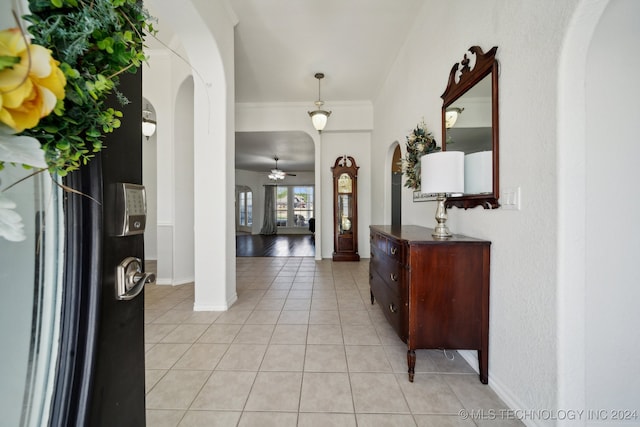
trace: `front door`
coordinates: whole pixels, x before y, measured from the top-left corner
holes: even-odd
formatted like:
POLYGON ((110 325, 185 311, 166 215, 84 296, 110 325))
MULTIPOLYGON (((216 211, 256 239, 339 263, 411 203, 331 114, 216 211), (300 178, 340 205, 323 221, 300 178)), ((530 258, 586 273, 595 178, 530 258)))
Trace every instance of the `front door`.
POLYGON ((144 291, 134 298, 125 300, 116 298, 118 266, 123 260, 133 257, 142 260, 141 270, 144 270, 144 234, 121 235, 122 200, 118 200, 123 183, 138 185, 142 183, 142 141, 141 132, 142 96, 141 71, 135 75, 126 74, 121 77, 120 89, 131 102, 125 106, 117 106, 124 114, 121 127, 106 139, 106 148, 96 160, 101 163, 94 167, 93 179, 102 180, 102 230, 100 299, 93 381, 90 397, 88 416, 88 426, 145 426, 144 341, 144 291))

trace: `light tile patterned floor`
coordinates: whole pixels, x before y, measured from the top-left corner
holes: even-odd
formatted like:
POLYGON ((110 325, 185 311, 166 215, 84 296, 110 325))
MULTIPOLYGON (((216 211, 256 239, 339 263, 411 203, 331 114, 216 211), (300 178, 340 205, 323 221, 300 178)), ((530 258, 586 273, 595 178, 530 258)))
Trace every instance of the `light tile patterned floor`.
POLYGON ((194 285, 172 286, 148 285, 145 294, 146 389, 147 427, 241 426, 277 427, 300 426, 400 426, 522 426, 520 422, 510 420, 468 419, 460 415, 461 410, 488 411, 507 408, 490 388, 480 383, 477 375, 455 351, 418 350, 414 384, 407 381, 406 348, 386 321, 379 306, 370 304, 368 281, 368 261, 336 263, 303 257, 283 258, 237 258, 237 279, 238 301, 226 312, 192 312, 194 285))

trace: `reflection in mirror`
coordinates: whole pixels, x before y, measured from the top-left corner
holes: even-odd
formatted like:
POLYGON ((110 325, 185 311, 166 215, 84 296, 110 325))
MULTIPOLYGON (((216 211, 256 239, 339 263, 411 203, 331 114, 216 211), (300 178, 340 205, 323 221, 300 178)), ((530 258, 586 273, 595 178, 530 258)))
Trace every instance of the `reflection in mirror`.
POLYGON ((442 118, 443 128, 443 150, 461 151, 465 153, 465 192, 463 196, 447 199, 447 207, 454 206, 466 208, 481 205, 486 208, 498 208, 498 105, 497 62, 494 57, 498 47, 493 48, 485 55, 479 47, 475 46, 469 49, 470 55, 465 54, 463 61, 454 65, 451 71, 447 88, 442 96, 443 100, 442 118))

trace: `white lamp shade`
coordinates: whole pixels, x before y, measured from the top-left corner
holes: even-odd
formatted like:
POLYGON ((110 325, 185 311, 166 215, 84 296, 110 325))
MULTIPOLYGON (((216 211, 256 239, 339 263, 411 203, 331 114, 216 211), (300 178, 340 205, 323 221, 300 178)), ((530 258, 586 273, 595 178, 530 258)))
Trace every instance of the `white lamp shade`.
POLYGON ((452 151, 441 151, 425 155, 421 159, 421 192, 425 194, 441 194, 464 193, 464 152, 452 151))
POLYGON ((330 112, 325 111, 321 110, 316 110, 309 113, 311 117, 313 126, 316 130, 321 131, 325 128, 330 112))
POLYGON ((492 192, 493 188, 493 151, 483 151, 465 155, 465 192, 468 194, 479 194, 492 192))

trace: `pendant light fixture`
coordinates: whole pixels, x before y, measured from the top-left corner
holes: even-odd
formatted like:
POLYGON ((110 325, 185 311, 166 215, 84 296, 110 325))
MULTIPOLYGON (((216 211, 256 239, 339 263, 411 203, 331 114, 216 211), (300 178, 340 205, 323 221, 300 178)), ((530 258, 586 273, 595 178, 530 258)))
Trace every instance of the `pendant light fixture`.
POLYGON ((309 111, 308 113, 311 118, 314 128, 320 133, 325 127, 327 123, 328 118, 332 111, 326 111, 321 109, 324 103, 321 99, 320 92, 320 82, 323 77, 324 79, 324 73, 317 73, 313 76, 318 80, 318 100, 314 102, 317 107, 316 111, 309 111))
POLYGON ((156 121, 152 119, 152 114, 153 114, 150 110, 148 104, 147 107, 143 110, 142 115, 142 133, 148 141, 150 136, 151 136, 155 133, 157 125, 156 121))

